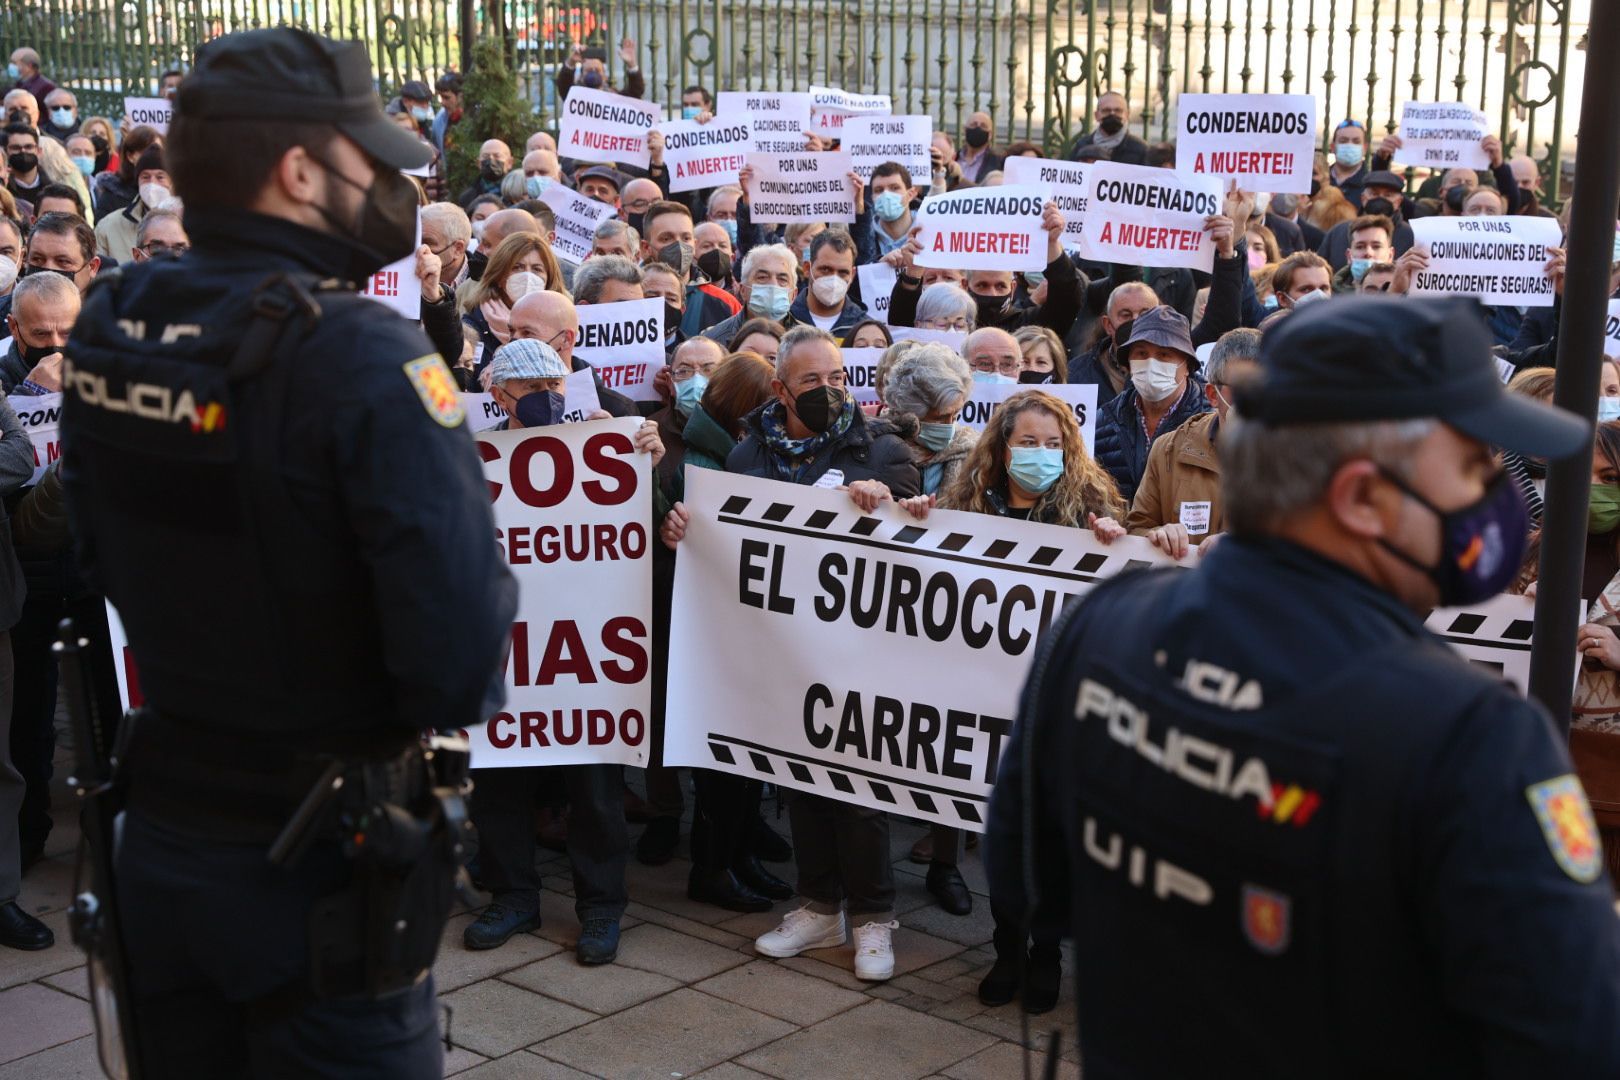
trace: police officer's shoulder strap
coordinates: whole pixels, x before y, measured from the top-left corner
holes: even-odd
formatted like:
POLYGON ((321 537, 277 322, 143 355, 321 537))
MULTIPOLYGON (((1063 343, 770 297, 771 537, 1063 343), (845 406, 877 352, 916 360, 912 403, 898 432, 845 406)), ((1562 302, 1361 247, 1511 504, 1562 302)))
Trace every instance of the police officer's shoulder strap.
POLYGON ((321 308, 313 292, 324 290, 326 283, 308 275, 279 272, 267 276, 255 289, 251 298, 251 317, 237 350, 228 367, 228 378, 233 382, 245 381, 262 373, 272 362, 283 334, 300 320, 305 334, 321 319, 321 308))

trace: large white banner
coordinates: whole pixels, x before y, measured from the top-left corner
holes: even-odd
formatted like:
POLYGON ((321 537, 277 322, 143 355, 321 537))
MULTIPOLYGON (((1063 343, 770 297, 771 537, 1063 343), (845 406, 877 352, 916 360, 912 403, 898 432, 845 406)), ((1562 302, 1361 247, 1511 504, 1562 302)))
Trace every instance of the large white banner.
POLYGON ((851 224, 857 219, 848 177, 853 165, 848 152, 805 152, 790 154, 750 154, 747 161, 754 174, 746 187, 752 222, 758 223, 803 223, 820 222, 851 224))
POLYGON ((1132 266, 1181 266, 1212 271, 1215 245, 1205 230, 1205 218, 1223 213, 1221 180, 1215 176, 1179 174, 1163 169, 1101 161, 1091 163, 1086 175, 1087 212, 1082 228, 1080 252, 1086 259, 1132 266))
POLYGON ((633 165, 643 169, 650 165, 647 132, 664 119, 662 107, 616 93, 584 87, 576 84, 563 102, 557 151, 561 157, 584 161, 633 165))
POLYGON ((1003 168, 1005 184, 1047 184, 1066 221, 1061 241, 1066 249, 1077 250, 1080 245, 1081 232, 1086 212, 1085 181, 1088 164, 1018 156, 1006 158, 1003 168))
POLYGON ((503 669, 507 702, 484 726, 468 731, 475 768, 597 763, 647 764, 649 746, 651 618, 652 460, 633 448, 639 419, 623 418, 526 430, 488 431, 475 436, 490 486, 499 547, 519 583, 519 604, 503 669))
POLYGON ((851 93, 843 89, 812 85, 809 92, 811 106, 810 131, 826 137, 841 138, 846 120, 855 116, 888 115, 892 113, 892 99, 888 95, 851 93))
POLYGON ((1316 97, 1308 94, 1183 94, 1178 96, 1177 172, 1214 175, 1246 191, 1309 194, 1316 137, 1316 97))
POLYGON ((583 304, 578 306, 579 334, 573 353, 596 368, 605 386, 625 394, 635 400, 654 401, 661 400, 652 383, 665 364, 664 333, 664 299, 656 298, 605 304, 583 304))
POLYGON ((922 202, 917 220, 922 229, 916 240, 921 249, 914 260, 917 266, 971 270, 1039 271, 1047 267, 1047 236, 1041 224, 1044 207, 1053 194, 1049 185, 1033 184, 968 189, 929 197, 922 202))
POLYGON ((811 107, 810 94, 805 92, 721 91, 717 94, 716 116, 723 121, 750 117, 754 151, 764 154, 799 153, 805 151, 807 145, 805 137, 809 130, 811 107))
POLYGON ((1555 219, 1513 216, 1473 216, 1469 217, 1427 217, 1411 221, 1415 245, 1424 245, 1429 255, 1429 266, 1413 275, 1409 296, 1460 295, 1477 297, 1483 304, 1535 307, 1554 306, 1554 281, 1547 275, 1548 247, 1560 245, 1563 230, 1555 219))
POLYGON ((982 832, 996 768, 1039 637, 1070 597, 1082 594, 1096 581, 1131 567, 1170 563, 1143 538, 1121 538, 1105 548, 1088 531, 960 512, 936 511, 922 524, 892 505, 869 517, 857 511, 846 493, 689 468, 685 500, 692 518, 676 564, 664 762, 720 769, 881 809, 982 832))
POLYGON ((1431 103, 1405 102, 1400 123, 1401 148, 1395 156, 1402 165, 1444 169, 1456 168, 1487 169, 1490 159, 1480 144, 1490 130, 1488 116, 1472 107, 1458 103, 1431 103))
POLYGON ((618 211, 614 206, 591 198, 559 184, 551 184, 540 196, 541 200, 553 209, 555 220, 555 238, 554 249, 557 255, 577 264, 588 258, 593 247, 596 230, 603 221, 617 216, 618 211))
POLYGON ((853 168, 863 181, 869 183, 873 169, 887 162, 893 161, 905 167, 911 176, 913 185, 924 186, 931 172, 932 117, 924 115, 876 116, 850 116, 843 124, 842 149, 851 153, 853 168))
POLYGON ((749 118, 745 116, 701 124, 694 120, 672 120, 658 126, 665 138, 664 161, 670 179, 669 190, 674 193, 738 184, 738 171, 746 164, 746 156, 754 148, 749 118))
POLYGON ((30 483, 37 483, 46 468, 60 457, 60 443, 59 428, 63 396, 60 392, 38 396, 15 394, 8 398, 9 403, 21 422, 31 442, 34 459, 34 473, 30 483))

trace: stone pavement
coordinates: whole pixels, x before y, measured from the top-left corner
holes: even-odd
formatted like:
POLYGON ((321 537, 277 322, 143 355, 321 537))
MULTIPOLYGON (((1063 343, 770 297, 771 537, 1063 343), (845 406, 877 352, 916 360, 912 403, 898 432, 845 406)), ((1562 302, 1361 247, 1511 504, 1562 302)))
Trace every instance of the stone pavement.
MULTIPOLYGON (((577 930, 565 857, 543 851, 542 927, 490 952, 468 952, 459 939, 472 914, 458 911, 449 925, 435 971, 439 994, 452 1011, 446 1073, 473 1080, 597 1077, 628 1080, 783 1078, 787 1080, 841 1080, 847 1078, 990 1080, 1022 1077, 1018 1006, 984 1009, 975 987, 993 959, 984 875, 977 851, 966 853, 961 870, 977 897, 973 914, 960 919, 940 911, 924 888, 923 871, 905 858, 921 827, 896 820, 893 839, 901 929, 895 933, 896 978, 870 985, 855 980, 849 946, 781 961, 757 957, 751 942, 793 904, 783 903, 771 914, 738 915, 686 899, 687 862, 683 856, 660 868, 629 865, 630 902, 618 962, 603 968, 582 968, 570 950, 577 930)), ((49 857, 26 877, 20 903, 54 928, 57 946, 39 954, 0 949, 0 1080, 98 1077, 81 955, 69 943, 64 913, 71 891, 77 815, 61 790, 49 857)), ((1055 1013, 1031 1020, 1031 1038, 1036 1041, 1074 1011, 1067 981, 1063 1001, 1055 1013)), ((1059 1077, 1079 1077, 1072 1034, 1066 1030, 1059 1077)), ((1045 1059, 1037 1052, 1031 1066, 1039 1077, 1045 1059)), ((786 834, 786 815, 772 823, 786 834)), ((791 881, 791 866, 774 867, 791 881)))

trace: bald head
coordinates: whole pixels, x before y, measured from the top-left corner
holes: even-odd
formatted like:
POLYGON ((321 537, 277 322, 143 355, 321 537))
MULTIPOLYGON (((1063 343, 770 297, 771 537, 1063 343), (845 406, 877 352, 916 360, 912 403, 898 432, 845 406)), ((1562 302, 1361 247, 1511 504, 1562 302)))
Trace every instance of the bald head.
POLYGON ((1523 190, 1539 191, 1541 184, 1540 173, 1536 162, 1532 157, 1526 154, 1521 153, 1513 156, 1509 162, 1512 173, 1518 187, 1523 190))
POLYGON ((540 226, 533 216, 523 209, 512 208, 496 212, 486 220, 483 235, 480 241, 480 251, 493 252, 496 247, 509 236, 525 232, 541 236, 540 226))
POLYGON ((649 206, 662 198, 661 190, 655 181, 645 178, 636 178, 625 185, 621 197, 622 210, 625 215, 633 213, 644 213, 649 206))
POLYGON ((509 147, 504 141, 497 139, 489 139, 482 144, 479 151, 479 158, 481 165, 487 161, 497 166, 500 173, 504 174, 512 169, 513 163, 513 156, 509 147))
POLYGON ((550 344, 565 361, 572 363, 572 351, 578 336, 579 322, 574 303, 564 294, 547 290, 526 295, 511 308, 510 327, 513 338, 533 338, 550 344))
POLYGON ((525 146, 526 155, 536 150, 545 150, 555 155, 557 150, 555 139, 547 132, 542 131, 532 134, 527 140, 525 146))
POLYGON ((1111 337, 1120 325, 1157 306, 1160 301, 1153 289, 1145 284, 1137 282, 1123 285, 1115 289, 1109 296, 1102 324, 1104 332, 1111 337))
POLYGON ((555 152, 543 149, 529 151, 524 157, 522 166, 525 177, 544 176, 556 181, 560 181, 561 173, 559 160, 555 152))
POLYGON ((964 345, 964 355, 970 368, 976 372, 999 374, 1017 379, 1022 366, 1022 351, 1016 339, 1008 332, 998 328, 981 328, 970 333, 964 345))
POLYGON ((725 261, 729 264, 733 257, 733 251, 728 232, 716 222, 709 221, 698 224, 694 230, 694 255, 700 256, 713 249, 721 249, 725 254, 725 261))

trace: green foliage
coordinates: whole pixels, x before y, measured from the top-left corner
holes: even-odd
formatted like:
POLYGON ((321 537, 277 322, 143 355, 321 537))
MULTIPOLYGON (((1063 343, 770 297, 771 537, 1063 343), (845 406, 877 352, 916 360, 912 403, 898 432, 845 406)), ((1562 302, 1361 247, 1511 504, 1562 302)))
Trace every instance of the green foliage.
POLYGON ((513 150, 514 164, 522 160, 524 142, 539 127, 532 106, 520 95, 517 82, 507 63, 498 37, 486 37, 474 46, 472 68, 464 78, 462 120, 447 130, 446 173, 452 199, 478 178, 478 148, 488 139, 501 139, 513 150))

